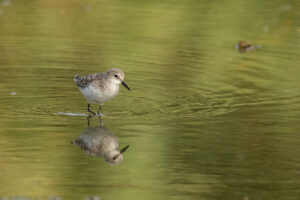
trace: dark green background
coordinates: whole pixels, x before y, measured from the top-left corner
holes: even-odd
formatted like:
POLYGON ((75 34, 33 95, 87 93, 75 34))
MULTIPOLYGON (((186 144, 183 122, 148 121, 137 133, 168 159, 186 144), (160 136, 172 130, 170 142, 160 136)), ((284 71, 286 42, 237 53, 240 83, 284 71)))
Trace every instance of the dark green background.
MULTIPOLYGON (((36 199, 56 196, 62 199, 84 199, 89 196, 96 196, 102 199, 137 199, 142 200, 165 199, 244 200, 299 199, 300 171, 300 78, 299 43, 300 29, 299 4, 297 0, 249 1, 229 0, 225 1, 173 0, 155 1, 121 0, 59 0, 7 0, 0 3, 0 197, 24 196, 36 199), (112 67, 118 67, 124 71, 126 83, 133 89, 129 92, 122 86, 119 96, 104 105, 102 112, 106 115, 103 119, 104 125, 118 137, 120 146, 130 145, 121 165, 113 167, 106 164, 103 159, 89 156, 70 143, 87 127, 87 117, 59 115, 54 114, 59 112, 86 113, 87 103, 73 82, 73 77, 76 73, 83 75, 98 72, 103 72, 112 67), (241 54, 235 48, 235 44, 242 39, 263 47, 258 50, 241 54)), ((97 126, 98 120, 93 118, 90 125, 97 126)))

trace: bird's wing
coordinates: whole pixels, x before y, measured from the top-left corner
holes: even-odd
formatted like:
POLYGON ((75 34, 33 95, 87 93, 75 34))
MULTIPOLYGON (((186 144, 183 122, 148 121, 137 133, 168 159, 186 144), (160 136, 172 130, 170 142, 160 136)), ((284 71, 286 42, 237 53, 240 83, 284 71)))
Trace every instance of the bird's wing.
POLYGON ((90 74, 83 77, 77 76, 79 75, 75 76, 75 79, 74 79, 77 86, 77 87, 84 88, 89 84, 95 82, 93 81, 98 81, 103 79, 104 74, 100 73, 96 73, 98 74, 90 74))

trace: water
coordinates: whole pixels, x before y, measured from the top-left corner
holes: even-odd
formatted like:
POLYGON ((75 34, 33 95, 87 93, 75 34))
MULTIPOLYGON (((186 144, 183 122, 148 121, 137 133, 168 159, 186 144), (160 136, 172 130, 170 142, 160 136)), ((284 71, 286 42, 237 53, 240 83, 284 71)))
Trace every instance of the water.
MULTIPOLYGON (((296 1, 227 1, 221 2, 205 1, 107 1, 12 1, 5 0, 0 3, 0 128, 0 199, 188 199, 205 199, 242 200, 299 199, 300 193, 300 135, 300 118, 299 6, 296 1), (86 155, 81 149, 71 144, 88 126, 86 114, 87 104, 73 82, 74 74, 86 74, 105 71, 112 67, 120 67, 125 73, 125 80, 132 90, 121 87, 119 96, 103 106, 103 122, 106 128, 117 136, 120 148, 130 145, 121 164, 117 166, 110 166, 101 158, 86 155), (246 40, 254 45, 261 45, 260 49, 240 54, 235 46, 239 40, 246 40)), ((98 126, 99 122, 96 116, 90 122, 90 126, 98 126)))

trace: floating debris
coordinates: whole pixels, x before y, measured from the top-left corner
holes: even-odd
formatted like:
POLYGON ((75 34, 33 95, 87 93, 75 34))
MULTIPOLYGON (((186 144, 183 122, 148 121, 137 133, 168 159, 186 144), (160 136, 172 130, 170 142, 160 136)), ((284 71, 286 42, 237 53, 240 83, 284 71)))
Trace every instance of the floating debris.
POLYGON ((85 11, 92 11, 93 7, 89 5, 86 5, 84 8, 85 11))
POLYGON ((281 6, 280 9, 282 11, 290 11, 292 8, 292 6, 288 4, 281 6))
POLYGON ((243 41, 239 41, 236 45, 236 48, 242 53, 249 51, 250 51, 261 48, 261 45, 253 45, 246 41, 242 40, 243 41))
POLYGON ((86 197, 85 200, 100 200, 100 197, 94 196, 88 196, 90 197, 86 197))
POLYGON ((268 32, 269 30, 269 26, 267 25, 266 24, 263 28, 263 32, 268 32))
POLYGON ((10 94, 14 96, 15 94, 16 96, 16 92, 11 92, 10 94))
POLYGON ((9 0, 3 0, 2 2, 2 6, 10 6, 11 5, 11 1, 9 0))
POLYGON ((61 200, 61 198, 59 197, 53 196, 48 197, 49 200, 61 200))

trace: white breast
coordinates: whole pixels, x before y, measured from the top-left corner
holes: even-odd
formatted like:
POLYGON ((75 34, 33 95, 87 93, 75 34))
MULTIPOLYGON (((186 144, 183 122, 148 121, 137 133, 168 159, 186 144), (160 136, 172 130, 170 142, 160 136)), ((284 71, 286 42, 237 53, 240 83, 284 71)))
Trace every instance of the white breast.
POLYGON ((111 99, 117 95, 118 95, 119 89, 119 85, 114 84, 110 84, 105 90, 101 90, 101 89, 94 86, 94 85, 91 84, 84 88, 79 88, 81 92, 90 104, 91 103, 98 103, 102 104, 111 99))

